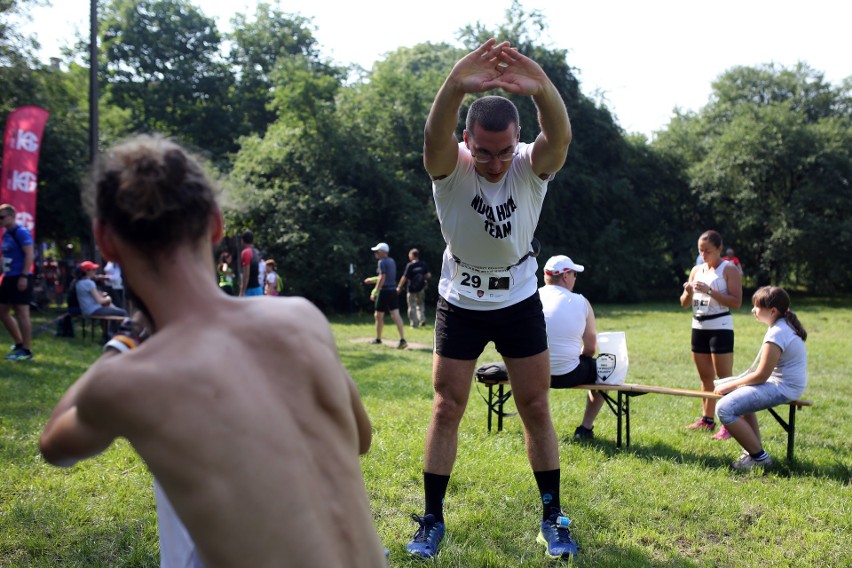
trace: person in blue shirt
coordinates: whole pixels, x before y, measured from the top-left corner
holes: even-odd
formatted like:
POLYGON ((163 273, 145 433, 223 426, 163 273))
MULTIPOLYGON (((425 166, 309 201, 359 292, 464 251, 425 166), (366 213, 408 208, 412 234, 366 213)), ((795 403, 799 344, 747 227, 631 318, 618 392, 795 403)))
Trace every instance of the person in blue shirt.
POLYGON ((14 345, 5 358, 9 360, 22 361, 30 360, 34 357, 31 350, 32 328, 29 310, 33 292, 33 279, 31 274, 34 258, 33 240, 29 230, 16 222, 16 210, 11 204, 2 204, 0 208, 0 225, 4 230, 2 242, 3 276, 0 285, 0 319, 14 341, 14 345), (15 317, 10 314, 14 309, 15 317))

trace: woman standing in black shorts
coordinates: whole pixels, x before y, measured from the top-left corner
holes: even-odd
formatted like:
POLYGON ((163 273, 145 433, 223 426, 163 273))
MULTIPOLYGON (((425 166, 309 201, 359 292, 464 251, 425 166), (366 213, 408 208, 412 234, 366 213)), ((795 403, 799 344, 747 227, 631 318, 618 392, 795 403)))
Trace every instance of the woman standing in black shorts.
MULTIPOLYGON (((734 336, 732 310, 740 309, 742 301, 742 286, 740 273, 732 263, 722 259, 723 245, 720 233, 709 229, 701 235, 698 241, 698 250, 704 262, 693 267, 688 280, 684 285, 680 301, 682 308, 692 308, 692 356, 700 377, 703 391, 714 392, 714 378, 724 378, 732 375, 733 366, 734 336)), ((702 416, 688 428, 710 431, 716 430, 714 417, 716 400, 705 398, 702 402, 702 416)), ((730 436, 724 426, 713 438, 726 439, 730 436)))

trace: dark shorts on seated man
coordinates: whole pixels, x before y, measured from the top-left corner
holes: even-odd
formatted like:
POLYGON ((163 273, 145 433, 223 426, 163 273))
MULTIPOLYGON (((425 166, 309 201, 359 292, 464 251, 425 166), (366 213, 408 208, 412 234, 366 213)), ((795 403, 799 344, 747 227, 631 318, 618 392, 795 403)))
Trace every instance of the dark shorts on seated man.
POLYGON ((497 350, 503 357, 520 358, 530 357, 541 353, 547 349, 547 338, 545 321, 538 291, 528 298, 516 304, 496 310, 486 311, 471 310, 454 306, 439 296, 438 301, 435 326, 435 350, 438 355, 452 359, 465 360, 477 359, 489 341, 493 341, 497 350))
POLYGON ((389 288, 385 289, 381 289, 375 302, 375 311, 378 312, 389 313, 395 310, 398 310, 398 295, 395 288, 389 288))
POLYGON ((585 355, 579 355, 579 363, 577 367, 568 373, 561 375, 551 375, 551 388, 557 389, 570 388, 580 385, 595 384, 597 376, 597 368, 595 358, 585 355))

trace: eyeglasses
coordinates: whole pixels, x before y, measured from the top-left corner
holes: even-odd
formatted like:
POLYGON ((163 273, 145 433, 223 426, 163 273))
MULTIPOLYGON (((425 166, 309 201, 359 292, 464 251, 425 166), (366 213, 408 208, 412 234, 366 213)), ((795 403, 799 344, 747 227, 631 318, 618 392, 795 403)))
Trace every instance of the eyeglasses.
POLYGON ((496 157, 499 161, 506 162, 512 161, 517 152, 517 146, 516 146, 501 152, 495 156, 489 152, 484 150, 478 150, 475 152, 471 150, 471 155, 477 163, 489 163, 496 157))

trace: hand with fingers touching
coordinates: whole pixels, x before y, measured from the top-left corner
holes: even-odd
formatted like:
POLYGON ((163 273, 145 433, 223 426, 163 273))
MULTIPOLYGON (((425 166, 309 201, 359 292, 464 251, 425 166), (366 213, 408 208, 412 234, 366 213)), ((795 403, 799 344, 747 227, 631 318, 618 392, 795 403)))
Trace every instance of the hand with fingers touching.
POLYGON ((512 47, 502 50, 499 56, 498 70, 502 71, 496 86, 510 93, 525 96, 534 96, 540 93, 543 88, 551 82, 538 63, 520 53, 517 48, 512 47))
POLYGON ((504 66, 500 57, 504 50, 509 49, 510 45, 508 41, 497 44, 496 39, 492 38, 457 62, 450 75, 450 79, 456 82, 459 88, 466 93, 482 92, 501 87, 500 81, 504 66))

